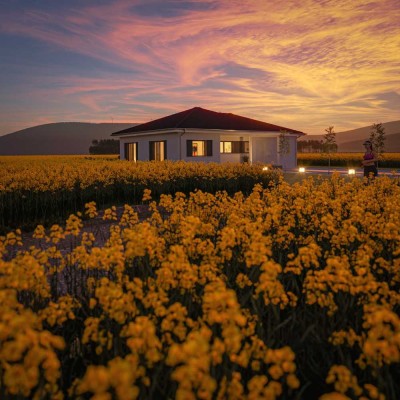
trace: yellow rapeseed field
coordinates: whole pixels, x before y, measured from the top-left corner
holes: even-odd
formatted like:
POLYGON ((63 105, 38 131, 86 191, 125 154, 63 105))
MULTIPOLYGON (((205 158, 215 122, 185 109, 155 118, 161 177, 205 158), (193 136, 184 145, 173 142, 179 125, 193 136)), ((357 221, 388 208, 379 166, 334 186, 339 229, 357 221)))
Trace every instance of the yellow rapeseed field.
POLYGON ((160 201, 153 201, 151 188, 143 191, 143 202, 149 204, 152 216, 142 221, 130 206, 126 204, 121 217, 113 206, 100 213, 95 202, 87 202, 84 215, 72 214, 63 225, 37 226, 29 246, 24 246, 19 229, 8 233, 0 239, 0 399, 180 399, 311 399, 330 400, 363 399, 400 399, 400 188, 398 180, 383 177, 369 183, 359 179, 345 179, 335 175, 330 179, 307 179, 291 185, 280 179, 265 186, 256 185, 249 195, 197 191, 187 194, 161 195, 160 201), (113 223, 108 239, 101 245, 95 245, 95 229, 99 216, 113 223), (68 252, 62 251, 59 244, 67 239, 72 243, 68 252), (93 233, 83 229, 83 217, 94 226, 93 233))
POLYGON ((248 194, 258 181, 266 185, 272 181, 277 181, 279 175, 277 171, 263 171, 262 165, 255 165, 231 163, 221 164, 213 163, 157 162, 131 162, 119 160, 115 157, 93 156, 30 156, 8 157, 0 157, 0 233, 7 231, 11 228, 24 227, 32 230, 38 224, 60 223, 71 213, 83 210, 85 203, 95 201, 99 207, 103 208, 111 204, 138 203, 145 188, 150 188, 155 196, 178 191, 189 193, 196 188, 209 192, 225 189, 231 194, 240 190, 248 194))
MULTIPOLYGON (((330 166, 353 167, 360 167, 364 153, 330 153, 329 155, 326 153, 298 153, 297 156, 298 164, 306 166, 323 166, 328 165, 328 158, 330 158, 330 166)), ((379 166, 382 168, 400 168, 400 153, 383 153, 379 155, 379 166)))

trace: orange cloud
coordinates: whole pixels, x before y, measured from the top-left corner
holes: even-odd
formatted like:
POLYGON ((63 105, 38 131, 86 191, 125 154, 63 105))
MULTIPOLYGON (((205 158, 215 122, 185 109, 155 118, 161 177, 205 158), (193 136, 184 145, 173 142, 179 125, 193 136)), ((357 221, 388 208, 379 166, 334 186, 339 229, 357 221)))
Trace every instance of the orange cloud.
POLYGON ((186 106, 202 105, 212 109, 232 112, 314 133, 322 133, 325 127, 332 125, 341 130, 382 120, 398 119, 398 112, 379 96, 385 93, 400 94, 399 58, 400 49, 399 8, 398 0, 369 1, 365 0, 298 0, 262 2, 258 0, 221 0, 217 1, 185 1, 186 7, 178 12, 165 15, 167 2, 116 1, 102 6, 87 6, 60 14, 46 12, 28 11, 22 16, 14 15, 7 19, 2 29, 9 33, 29 36, 63 49, 88 56, 111 66, 99 76, 64 76, 52 77, 51 83, 58 84, 57 90, 73 102, 78 102, 100 119, 102 112, 111 112, 130 120, 143 120, 143 116, 152 115, 156 117, 181 110, 186 106), (128 112, 128 107, 139 112, 136 116, 128 112))

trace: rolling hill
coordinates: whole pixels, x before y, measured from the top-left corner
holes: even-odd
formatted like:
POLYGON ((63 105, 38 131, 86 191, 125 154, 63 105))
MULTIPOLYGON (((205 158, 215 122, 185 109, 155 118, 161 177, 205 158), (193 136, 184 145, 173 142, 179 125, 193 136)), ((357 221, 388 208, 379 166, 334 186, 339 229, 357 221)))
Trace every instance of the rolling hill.
MULTIPOLYGON (((91 123, 69 122, 63 122, 35 126, 2 136, 0 136, 0 155, 45 155, 88 154, 92 140, 97 139, 111 139, 111 133, 131 127, 138 124, 132 123, 103 123, 97 124, 91 123)), ((336 135, 336 141, 338 145, 338 151, 347 152, 363 152, 362 142, 369 137, 372 125, 364 127, 348 131, 338 132, 336 135)), ((384 123, 383 124, 386 133, 385 148, 385 152, 400 152, 400 120, 384 123)), ((322 140, 324 135, 307 135, 298 140, 322 140)))
MULTIPOLYGON (((400 132, 391 135, 385 134, 384 150, 386 152, 400 152, 400 132)), ((363 152, 364 148, 362 144, 364 140, 358 140, 354 141, 348 142, 343 143, 338 146, 338 151, 343 152, 363 152)))
MULTIPOLYGON (((363 152, 364 150, 362 144, 365 140, 369 138, 372 127, 372 125, 364 127, 336 133, 336 142, 338 145, 338 152, 363 152)), ((385 129, 385 152, 400 152, 400 120, 396 121, 388 122, 382 124, 385 129)), ((324 136, 322 135, 309 135, 299 138, 299 140, 323 140, 324 136)))
POLYGON ((35 126, 2 136, 0 136, 0 155, 47 155, 88 154, 92 140, 97 139, 111 139, 111 133, 137 125, 134 123, 99 123, 61 122, 35 126))

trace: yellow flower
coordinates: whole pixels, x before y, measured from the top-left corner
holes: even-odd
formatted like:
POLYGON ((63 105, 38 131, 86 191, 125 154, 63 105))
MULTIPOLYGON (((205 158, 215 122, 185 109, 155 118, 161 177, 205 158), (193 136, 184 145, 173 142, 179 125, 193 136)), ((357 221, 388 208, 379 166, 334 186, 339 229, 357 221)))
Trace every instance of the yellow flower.
POLYGON ((326 381, 328 383, 333 384, 336 391, 342 394, 346 394, 349 389, 352 389, 357 396, 362 395, 362 388, 358 384, 358 380, 351 372, 347 367, 340 365, 335 365, 330 368, 326 381))
POLYGON ((92 201, 85 204, 85 215, 86 215, 90 218, 95 218, 98 214, 96 206, 96 202, 92 201))
POLYGON ((121 337, 127 337, 126 343, 133 354, 143 354, 147 362, 147 366, 151 366, 162 358, 161 351, 162 345, 156 333, 156 328, 153 322, 148 317, 142 316, 136 318, 135 322, 131 322, 125 326, 121 331, 121 337))
POLYGON ((152 199, 151 194, 151 190, 149 189, 145 189, 143 194, 142 201, 143 202, 150 201, 152 199))

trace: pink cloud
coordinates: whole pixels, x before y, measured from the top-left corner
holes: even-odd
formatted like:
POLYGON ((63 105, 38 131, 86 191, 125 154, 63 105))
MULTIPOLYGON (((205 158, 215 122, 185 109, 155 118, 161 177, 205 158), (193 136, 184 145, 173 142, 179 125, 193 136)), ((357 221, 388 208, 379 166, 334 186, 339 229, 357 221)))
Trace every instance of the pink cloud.
POLYGON ((103 6, 86 6, 62 14, 28 11, 22 15, 9 15, 0 29, 9 33, 24 35, 40 40, 62 49, 92 57, 127 71, 121 78, 110 66, 110 72, 98 77, 63 76, 48 78, 47 82, 59 84, 58 89, 40 89, 54 94, 56 90, 63 95, 78 102, 95 115, 112 111, 117 113, 122 101, 143 114, 143 107, 162 110, 180 111, 186 104, 215 106, 218 110, 235 112, 264 120, 276 117, 272 122, 285 125, 285 118, 306 131, 313 130, 312 117, 318 112, 326 126, 333 120, 338 121, 343 117, 343 128, 353 115, 361 124, 385 111, 390 119, 396 116, 383 108, 384 103, 375 100, 379 93, 391 91, 400 92, 400 79, 398 73, 399 27, 397 22, 398 4, 396 0, 350 2, 346 0, 329 1, 305 0, 293 0, 277 2, 261 2, 257 0, 221 0, 210 2, 210 8, 186 12, 174 17, 165 18, 158 16, 147 17, 134 12, 133 6, 141 2, 118 1, 103 6), (228 64, 258 71, 257 78, 231 74, 227 68, 228 64), (356 102, 364 104, 357 107, 356 102))

